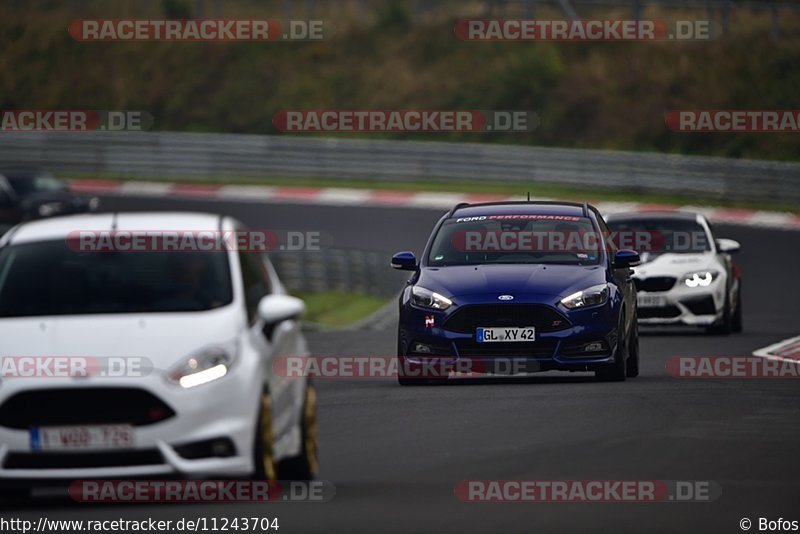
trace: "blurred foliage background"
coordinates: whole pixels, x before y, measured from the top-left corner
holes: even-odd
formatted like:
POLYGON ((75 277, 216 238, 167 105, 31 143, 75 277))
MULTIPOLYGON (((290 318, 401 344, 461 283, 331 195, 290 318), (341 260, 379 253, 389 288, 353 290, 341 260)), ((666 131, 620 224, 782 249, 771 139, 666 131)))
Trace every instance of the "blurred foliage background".
MULTIPOLYGON (((800 160, 800 133, 725 134, 673 133, 664 126, 664 113, 676 109, 800 109, 800 11, 777 12, 741 7, 723 13, 712 9, 672 9, 644 4, 643 18, 725 18, 727 32, 713 41, 683 42, 507 43, 461 42, 452 31, 457 18, 495 13, 495 1, 427 2, 398 0, 308 1, 205 0, 80 1, 4 0, 0 22, 0 109, 38 108, 137 109, 152 112, 157 130, 275 134, 271 116, 281 109, 523 109, 536 111, 542 120, 538 130, 525 134, 386 134, 381 137, 491 142, 714 155, 747 158, 800 160), (322 42, 219 43, 157 42, 77 42, 66 33, 69 22, 78 18, 218 17, 321 18, 335 27, 335 34, 322 42)), ((588 8, 576 3, 581 18, 630 18, 632 10, 621 2, 618 7, 588 8)), ((524 3, 539 18, 564 18, 564 13, 548 3, 524 3)), ((505 16, 524 16, 501 1, 505 16)))

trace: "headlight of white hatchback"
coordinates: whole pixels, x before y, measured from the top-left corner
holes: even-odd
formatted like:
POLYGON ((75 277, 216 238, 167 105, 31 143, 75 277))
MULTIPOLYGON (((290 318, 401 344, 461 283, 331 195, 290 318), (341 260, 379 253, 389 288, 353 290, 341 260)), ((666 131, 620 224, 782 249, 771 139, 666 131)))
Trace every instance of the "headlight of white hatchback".
POLYGON ((234 362, 237 349, 234 343, 229 346, 218 346, 208 347, 197 352, 182 361, 169 372, 167 376, 169 381, 186 389, 196 387, 219 379, 225 376, 234 362))

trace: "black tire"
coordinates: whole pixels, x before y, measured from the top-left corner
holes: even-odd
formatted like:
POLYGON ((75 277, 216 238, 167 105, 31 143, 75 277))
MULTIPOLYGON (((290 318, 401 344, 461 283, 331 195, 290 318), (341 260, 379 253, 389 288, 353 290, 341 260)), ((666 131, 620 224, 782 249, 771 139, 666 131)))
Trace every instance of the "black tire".
POLYGON ((316 401, 316 393, 313 385, 309 382, 306 388, 303 410, 301 434, 302 444, 300 453, 296 456, 282 460, 277 467, 277 473, 280 480, 291 480, 306 481, 315 479, 318 473, 318 455, 316 401))
POLYGON ((732 331, 736 333, 741 333, 743 330, 742 301, 742 288, 740 280, 737 294, 736 307, 733 317, 732 322, 732 331))
POLYGON ((405 371, 406 361, 403 355, 406 353, 406 345, 403 339, 401 331, 398 329, 398 340, 397 344, 398 364, 397 377, 399 385, 404 386, 412 386, 421 385, 425 384, 417 378, 412 378, 406 377, 405 371))
POLYGON ((427 379, 418 377, 412 377, 406 376, 405 370, 407 365, 405 357, 401 356, 398 356, 398 383, 402 386, 420 386, 427 385, 431 382, 427 379))
POLYGON ((732 332, 733 328, 730 300, 730 296, 729 292, 726 292, 723 314, 719 322, 706 328, 706 332, 713 335, 727 336, 732 332))
POLYGON ((626 363, 626 376, 630 378, 639 376, 640 362, 639 340, 638 333, 638 317, 634 316, 630 335, 630 339, 628 343, 628 357, 626 363))
POLYGON ((254 447, 253 449, 255 470, 253 475, 253 479, 258 480, 275 480, 277 475, 274 459, 271 408, 271 397, 268 391, 265 390, 261 395, 255 433, 254 447))
POLYGON ((624 334, 623 319, 621 318, 618 328, 617 339, 618 339, 614 363, 595 370, 595 376, 599 381, 620 382, 626 380, 626 365, 628 354, 628 337, 624 334))
POLYGON ((418 379, 414 379, 398 377, 398 384, 401 386, 420 386, 429 385, 426 381, 418 379))

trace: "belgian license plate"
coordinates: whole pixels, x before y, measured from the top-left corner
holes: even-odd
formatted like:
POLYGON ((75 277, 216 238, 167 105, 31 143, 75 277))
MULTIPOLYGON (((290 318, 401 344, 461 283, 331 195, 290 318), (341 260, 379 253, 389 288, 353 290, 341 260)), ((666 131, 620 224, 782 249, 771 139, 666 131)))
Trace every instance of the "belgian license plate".
POLYGON ((637 303, 638 307, 646 308, 659 307, 663 307, 667 305, 666 297, 659 295, 643 295, 639 294, 641 295, 637 295, 637 303))
POLYGON ((30 430, 30 440, 32 450, 44 451, 49 450, 84 450, 122 448, 130 448, 134 446, 134 431, 132 425, 103 425, 101 426, 73 426, 51 427, 35 427, 30 430))
POLYGON ((476 335, 476 341, 479 343, 502 342, 529 342, 535 340, 535 327, 494 327, 492 328, 477 328, 476 335))

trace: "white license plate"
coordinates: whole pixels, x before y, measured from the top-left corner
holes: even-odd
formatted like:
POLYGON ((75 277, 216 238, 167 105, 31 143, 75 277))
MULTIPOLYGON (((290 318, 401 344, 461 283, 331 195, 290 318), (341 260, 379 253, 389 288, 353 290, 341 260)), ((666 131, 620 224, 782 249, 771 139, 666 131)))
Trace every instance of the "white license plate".
POLYGON ((637 305, 642 308, 663 307, 667 305, 667 301, 665 296, 657 295, 643 295, 639 294, 641 295, 637 295, 637 305))
POLYGON ((476 340, 478 343, 501 342, 529 342, 535 340, 535 327, 494 327, 492 328, 477 328, 476 335, 476 340))
POLYGON ((102 426, 82 426, 42 427, 32 428, 30 432, 31 450, 74 450, 122 448, 130 448, 134 446, 134 431, 131 425, 104 425, 102 426))

